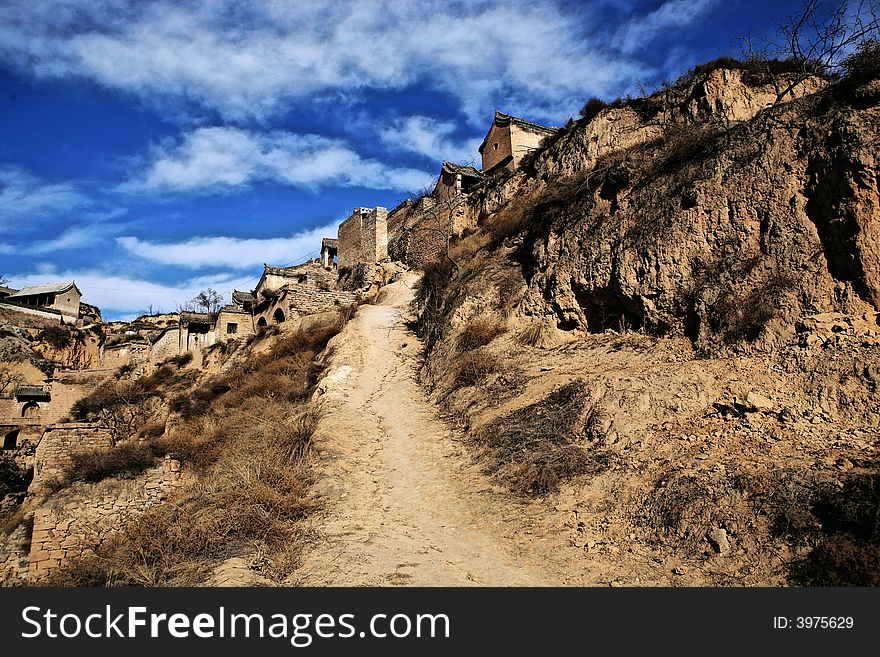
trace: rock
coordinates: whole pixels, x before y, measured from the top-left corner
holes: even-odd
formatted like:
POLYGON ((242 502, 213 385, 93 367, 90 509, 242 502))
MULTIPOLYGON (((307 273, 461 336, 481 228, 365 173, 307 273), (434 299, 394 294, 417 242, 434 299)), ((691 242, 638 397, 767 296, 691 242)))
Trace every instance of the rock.
POLYGON ((775 406, 772 400, 761 394, 756 392, 749 392, 746 398, 747 404, 759 412, 770 412, 774 410, 775 406))
POLYGON ((707 537, 713 548, 718 554, 725 555, 730 551, 730 545, 726 530, 722 528, 717 528, 711 531, 710 531, 707 537))

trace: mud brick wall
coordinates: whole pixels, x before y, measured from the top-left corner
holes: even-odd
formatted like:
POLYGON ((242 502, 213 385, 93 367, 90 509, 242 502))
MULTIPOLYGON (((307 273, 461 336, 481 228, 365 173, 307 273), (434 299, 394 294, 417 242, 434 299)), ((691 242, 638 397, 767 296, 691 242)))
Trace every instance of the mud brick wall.
POLYGON ((30 488, 31 492, 46 490, 47 482, 62 477, 66 468, 71 462, 71 453, 111 448, 112 438, 109 431, 89 423, 65 423, 47 426, 35 452, 34 476, 30 488))
POLYGON ((111 479, 91 485, 78 484, 59 493, 34 512, 33 529, 28 560, 28 582, 32 584, 41 581, 67 560, 81 556, 98 547, 133 520, 155 505, 161 503, 182 486, 180 461, 166 457, 161 465, 148 471, 136 479, 111 479))

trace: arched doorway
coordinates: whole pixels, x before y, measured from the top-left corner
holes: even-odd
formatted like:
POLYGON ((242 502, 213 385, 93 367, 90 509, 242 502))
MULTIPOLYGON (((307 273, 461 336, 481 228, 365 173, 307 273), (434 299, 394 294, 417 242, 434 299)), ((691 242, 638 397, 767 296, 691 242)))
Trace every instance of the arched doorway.
POLYGON ((267 325, 267 321, 265 317, 260 317, 257 322, 257 327, 260 328, 265 328, 267 325))
POLYGON ((285 316, 281 308, 278 308, 273 314, 273 318, 277 325, 285 321, 285 316))
POLYGON ((8 433, 4 437, 2 449, 7 450, 14 450, 17 446, 17 439, 21 429, 15 429, 8 433))
POLYGON ((25 404, 22 409, 21 417, 26 418, 33 418, 38 416, 40 408, 36 402, 30 401, 25 404))

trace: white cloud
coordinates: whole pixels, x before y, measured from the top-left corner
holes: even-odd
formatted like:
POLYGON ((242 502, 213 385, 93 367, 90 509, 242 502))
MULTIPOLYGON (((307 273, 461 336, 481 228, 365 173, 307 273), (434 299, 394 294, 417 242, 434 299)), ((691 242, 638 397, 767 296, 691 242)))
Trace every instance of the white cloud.
POLYGON ((479 137, 463 140, 456 140, 454 135, 459 125, 450 121, 443 121, 423 116, 411 116, 397 121, 391 126, 381 131, 381 141, 400 150, 417 153, 428 157, 438 162, 443 159, 461 163, 473 163, 479 160, 478 148, 481 142, 479 137))
POLYGON ((93 223, 85 223, 72 226, 64 230, 54 238, 32 242, 22 246, 19 250, 22 254, 35 255, 41 255, 58 251, 79 248, 105 239, 109 236, 114 235, 125 228, 120 225, 93 223))
POLYGON ((414 169, 387 166, 374 160, 362 158, 342 141, 316 135, 303 135, 280 131, 261 134, 231 127, 211 127, 197 129, 185 135, 180 143, 155 147, 151 155, 152 161, 140 177, 123 185, 122 191, 137 192, 147 190, 204 191, 245 186, 254 181, 271 180, 300 187, 315 188, 328 185, 365 187, 375 189, 412 190, 423 188, 430 182, 430 174, 414 169))
POLYGON ((620 28, 617 33, 617 45, 622 52, 631 54, 648 46, 659 36, 671 30, 689 25, 713 6, 717 4, 717 0, 668 0, 655 10, 642 17, 634 19, 620 28))
POLYGON ((322 237, 336 237, 338 223, 298 233, 290 237, 261 239, 223 237, 219 236, 197 237, 174 243, 160 243, 129 236, 117 238, 117 242, 126 250, 146 260, 164 265, 172 265, 190 268, 219 267, 238 269, 255 268, 266 262, 277 266, 301 261, 308 256, 316 256, 320 248, 322 237))
POLYGON ((20 219, 38 219, 54 215, 61 212, 81 208, 90 204, 90 200, 70 183, 51 183, 33 176, 23 169, 15 166, 1 166, 0 171, 0 231, 8 232, 16 227, 14 221, 20 219))
POLYGON ((241 276, 228 272, 190 278, 177 284, 163 284, 143 279, 91 270, 58 270, 44 265, 32 274, 9 276, 16 287, 74 280, 83 293, 83 301, 100 307, 106 320, 137 315, 150 305, 156 310, 173 311, 177 304, 183 304, 210 286, 220 292, 226 292, 237 286, 252 286, 253 282, 242 280, 241 276))
POLYGON ((280 2, 269 0, 205 0, 183 3, 164 1, 145 3, 132 0, 9 0, 0 7, 0 57, 12 65, 43 78, 82 76, 153 103, 170 97, 189 100, 218 111, 228 119, 265 118, 285 110, 291 101, 307 100, 330 91, 350 99, 365 90, 400 90, 416 84, 456 97, 474 123, 491 119, 491 109, 500 105, 538 119, 560 116, 591 94, 603 95, 633 78, 642 66, 614 54, 604 35, 585 40, 584 33, 602 34, 601 15, 553 0, 508 0, 504 3, 437 0, 360 0, 356 2, 280 2))

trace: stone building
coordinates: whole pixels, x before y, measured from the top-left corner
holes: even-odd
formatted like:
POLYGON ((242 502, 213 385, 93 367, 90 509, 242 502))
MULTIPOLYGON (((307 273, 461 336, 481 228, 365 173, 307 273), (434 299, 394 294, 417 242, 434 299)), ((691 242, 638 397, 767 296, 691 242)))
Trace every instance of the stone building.
POLYGON ((482 173, 490 176, 506 171, 514 171, 519 165, 525 155, 539 147, 543 139, 556 133, 558 128, 544 126, 502 113, 496 110, 494 120, 479 149, 482 160, 482 173))
POLYGON ((53 311, 60 315, 63 321, 74 323, 80 319, 80 302, 82 295, 74 281, 68 283, 50 284, 38 286, 29 286, 5 296, 2 302, 15 304, 21 306, 30 307, 53 311))
POLYGON ((355 209, 349 217, 341 223, 338 229, 338 266, 340 270, 358 263, 374 263, 388 258, 387 209, 383 207, 369 208, 360 207, 355 209))
POLYGON ((204 313, 184 311, 180 313, 178 328, 178 353, 196 352, 221 342, 251 336, 255 331, 255 324, 252 311, 237 303, 222 306, 217 313, 204 313))
POLYGON ((471 166, 461 165, 443 160, 441 170, 436 184, 431 196, 440 202, 446 201, 464 194, 468 193, 484 180, 485 176, 471 166))
POLYGON ((300 265, 280 268, 264 265, 264 271, 252 295, 253 313, 256 328, 280 324, 293 317, 299 317, 355 303, 357 299, 357 292, 339 289, 337 272, 332 269, 326 269, 320 260, 311 260, 300 265))
POLYGON ((113 373, 112 369, 103 368, 88 370, 58 370, 41 384, 23 385, 17 386, 9 398, 0 399, 0 436, 3 450, 14 450, 26 441, 36 444, 46 426, 59 421, 68 415, 75 402, 91 393, 113 373))

